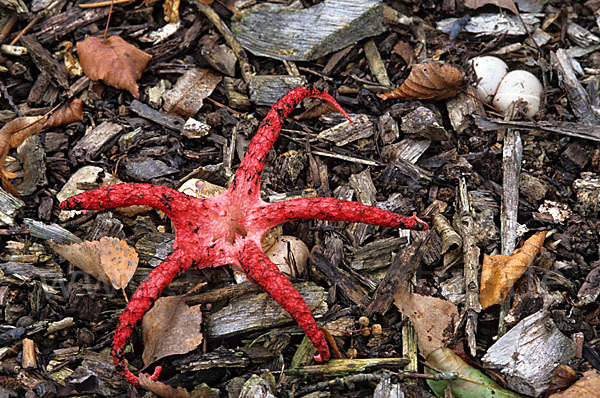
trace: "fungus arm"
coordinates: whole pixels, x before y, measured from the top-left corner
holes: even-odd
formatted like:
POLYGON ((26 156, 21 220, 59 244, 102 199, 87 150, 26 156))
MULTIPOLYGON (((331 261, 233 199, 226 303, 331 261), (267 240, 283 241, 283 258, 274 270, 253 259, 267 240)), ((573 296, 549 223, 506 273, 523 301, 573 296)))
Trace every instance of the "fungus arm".
POLYGON ((295 289, 287 277, 282 274, 274 263, 270 261, 256 243, 250 240, 246 240, 238 258, 239 263, 243 270, 251 281, 259 286, 263 289, 284 309, 285 309, 302 328, 320 354, 315 356, 315 360, 319 362, 329 360, 330 355, 329 348, 323 335, 311 313, 311 311, 302 297, 295 289))
POLYGON ((98 189, 87 191, 71 197, 60 203, 59 207, 63 210, 80 210, 84 209, 91 210, 111 209, 121 207, 127 207, 135 205, 147 205, 159 209, 171 218, 176 209, 186 208, 191 201, 190 197, 182 193, 170 188, 148 184, 134 183, 129 183, 125 184, 117 184, 98 189))
MULTIPOLYGON (((156 268, 149 273, 147 278, 142 282, 132 297, 127 306, 121 314, 119 324, 113 338, 112 354, 115 366, 126 379, 135 386, 139 386, 139 379, 128 368, 124 358, 124 353, 125 347, 129 340, 137 323, 142 319, 145 313, 152 305, 174 278, 187 269, 193 264, 191 258, 184 256, 182 252, 177 250, 170 255, 167 259, 156 268)), ((160 373, 162 367, 156 367, 155 371, 151 378, 156 381, 160 373)))
POLYGON ((290 91, 285 95, 275 104, 271 108, 267 115, 261 123, 257 132, 253 138, 238 170, 236 174, 234 182, 229 189, 241 189, 241 192, 256 196, 260 195, 259 186, 267 155, 279 135, 284 118, 291 113, 296 106, 304 99, 310 97, 315 97, 326 101, 333 105, 336 109, 350 119, 348 115, 335 100, 329 94, 312 87, 299 87, 290 91))
POLYGON ((427 230, 430 226, 415 215, 408 217, 357 202, 346 201, 327 197, 319 197, 315 198, 302 198, 274 203, 270 203, 260 207, 249 216, 257 223, 267 230, 284 222, 301 219, 315 219, 335 221, 361 222, 363 223, 397 228, 419 230, 427 230))

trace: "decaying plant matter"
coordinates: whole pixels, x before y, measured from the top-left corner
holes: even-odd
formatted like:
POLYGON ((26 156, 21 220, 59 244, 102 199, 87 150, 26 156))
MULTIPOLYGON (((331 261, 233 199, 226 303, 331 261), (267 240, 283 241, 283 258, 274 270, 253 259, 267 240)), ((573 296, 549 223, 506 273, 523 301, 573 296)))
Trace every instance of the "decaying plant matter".
MULTIPOLYGON (((417 230, 428 230, 428 225, 415 216, 407 217, 356 202, 345 201, 327 197, 303 198, 275 203, 265 203, 260 196, 260 183, 267 155, 279 134, 283 120, 301 100, 307 97, 314 97, 326 100, 347 116, 337 102, 329 95, 314 88, 300 87, 289 92, 271 108, 253 139, 232 183, 224 193, 216 197, 203 199, 191 197, 170 188, 145 184, 121 184, 85 192, 70 198, 60 204, 60 209, 108 209, 136 205, 149 205, 162 211, 171 219, 175 234, 174 251, 164 262, 151 272, 135 293, 121 316, 117 330, 114 335, 112 352, 116 366, 132 384, 139 385, 139 379, 129 371, 124 360, 124 349, 136 324, 174 278, 192 266, 197 269, 232 264, 241 268, 252 282, 260 286, 296 320, 318 350, 317 361, 327 361, 330 356, 328 345, 304 300, 290 282, 266 256, 261 246, 261 238, 266 231, 286 221, 303 219, 338 220, 417 230)), ((161 371, 158 366, 151 378, 156 379, 161 371)))

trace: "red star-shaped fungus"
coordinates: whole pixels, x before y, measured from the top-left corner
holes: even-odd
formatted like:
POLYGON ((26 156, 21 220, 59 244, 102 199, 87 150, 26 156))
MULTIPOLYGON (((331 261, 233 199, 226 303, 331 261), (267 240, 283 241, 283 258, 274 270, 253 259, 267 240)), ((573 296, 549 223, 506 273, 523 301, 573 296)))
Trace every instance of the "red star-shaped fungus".
MULTIPOLYGON (((260 196, 260 183, 267 155, 279 134, 283 120, 301 100, 307 97, 316 97, 328 101, 347 117, 346 113, 331 96, 314 88, 300 87, 289 92, 273 106, 256 133, 231 185, 224 193, 217 197, 202 199, 191 197, 170 188, 145 184, 120 184, 86 192, 69 198, 60 204, 61 210, 84 209, 96 210, 147 204, 162 211, 171 219, 175 234, 174 251, 165 261, 152 271, 134 294, 120 318, 120 322, 114 335, 112 352, 116 366, 132 385, 139 385, 138 378, 129 371, 123 358, 124 348, 136 324, 174 278, 191 267, 202 268, 232 264, 241 268, 252 282, 260 286, 295 319, 318 350, 317 361, 326 361, 330 358, 329 348, 307 305, 291 283, 265 255, 261 245, 261 237, 268 230, 287 221, 302 219, 339 220, 400 228, 423 230, 428 229, 428 225, 415 216, 407 217, 356 202, 345 201, 327 197, 303 198, 274 203, 265 203, 260 196)), ((157 378, 160 371, 158 366, 152 378, 157 378)))

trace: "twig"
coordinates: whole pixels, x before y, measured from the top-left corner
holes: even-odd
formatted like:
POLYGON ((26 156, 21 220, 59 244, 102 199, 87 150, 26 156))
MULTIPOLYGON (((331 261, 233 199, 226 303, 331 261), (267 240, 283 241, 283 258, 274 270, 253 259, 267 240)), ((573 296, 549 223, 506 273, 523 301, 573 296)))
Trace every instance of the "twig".
POLYGON ((468 347, 472 356, 476 357, 476 335, 478 316, 481 310, 481 305, 479 301, 479 285, 478 276, 480 267, 479 262, 480 251, 475 242, 474 234, 474 221, 472 216, 470 203, 465 178, 460 176, 456 197, 456 205, 458 218, 454 226, 461 236, 463 240, 463 250, 464 272, 466 291, 465 313, 466 323, 465 329, 467 336, 468 347))
POLYGON ((23 29, 9 44, 9 45, 13 45, 18 42, 19 39, 25 34, 26 34, 29 29, 36 23, 40 20, 40 16, 36 15, 33 20, 28 23, 23 29))
POLYGON ((104 1, 95 3, 83 4, 79 4, 78 7, 81 8, 91 8, 102 7, 111 6, 111 4, 119 4, 128 3, 133 1, 135 0, 115 0, 113 1, 104 1))
POLYGON ((18 117, 22 117, 23 115, 14 102, 11 95, 9 94, 7 89, 5 85, 3 84, 1 80, 0 81, 0 91, 2 94, 7 100, 9 104, 18 117))

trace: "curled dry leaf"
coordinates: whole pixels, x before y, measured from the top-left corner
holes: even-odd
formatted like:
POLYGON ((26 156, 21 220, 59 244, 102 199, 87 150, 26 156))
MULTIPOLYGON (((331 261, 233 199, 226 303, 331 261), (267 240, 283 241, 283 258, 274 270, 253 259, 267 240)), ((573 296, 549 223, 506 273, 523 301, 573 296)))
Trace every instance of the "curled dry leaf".
POLYGON ((193 350, 202 342, 203 338, 201 331, 202 318, 201 305, 189 307, 184 300, 185 296, 179 296, 163 297, 158 299, 151 310, 147 312, 142 321, 142 330, 144 343, 143 362, 146 367, 157 360, 170 355, 183 354, 193 350))
POLYGON ((170 386, 159 381, 155 381, 151 379, 151 377, 145 374, 140 374, 139 378, 140 386, 145 389, 155 394, 160 397, 165 398, 189 398, 191 397, 188 391, 182 387, 174 388, 170 386))
POLYGON ((518 16, 519 12, 513 0, 464 0, 464 6, 468 8, 475 9, 482 7, 489 4, 498 6, 499 7, 507 9, 511 11, 518 16))
POLYGON ((69 104, 58 109, 55 113, 50 116, 43 126, 44 129, 62 126, 67 125, 71 123, 78 122, 83 120, 83 101, 77 98, 73 100, 69 104))
POLYGON ((45 117, 36 116, 32 117, 21 117, 7 123, 0 131, 0 178, 3 188, 15 197, 20 197, 16 190, 8 180, 18 176, 5 170, 4 165, 7 156, 10 149, 16 148, 27 138, 32 135, 37 134, 43 130, 43 125, 47 118, 45 117))
POLYGON ((103 282, 111 285, 118 290, 125 287, 133 275, 137 267, 138 261, 138 256, 135 250, 128 245, 126 241, 111 237, 104 237, 97 241, 88 241, 67 245, 60 245, 50 242, 51 247, 59 254, 74 265, 103 282))
POLYGON ((583 372, 583 376, 566 390, 552 395, 551 398, 570 398, 591 397, 598 396, 598 392, 600 389, 600 371, 593 369, 583 372))
POLYGON ((477 369, 468 364, 449 348, 440 348, 426 357, 427 363, 427 373, 436 374, 435 368, 438 372, 449 373, 456 373, 458 378, 451 380, 439 380, 441 381, 427 380, 426 382, 438 397, 447 396, 446 390, 450 392, 449 396, 462 397, 486 397, 509 398, 522 398, 520 394, 504 389, 479 369, 477 369))
POLYGON ((113 87, 120 89, 124 89, 130 92, 134 98, 139 99, 139 88, 136 82, 141 76, 152 56, 130 44, 118 36, 111 36, 104 42, 94 37, 89 37, 83 41, 77 43, 77 51, 84 73, 92 80, 101 80, 105 83, 113 87))
POLYGON ((440 348, 444 346, 444 342, 453 334, 455 324, 459 319, 458 311, 455 305, 448 301, 439 298, 412 293, 400 285, 394 296, 394 303, 401 313, 409 317, 415 329, 417 336, 417 342, 421 354, 425 357, 440 348))
POLYGON ((511 255, 498 255, 490 256, 484 254, 481 276, 480 301, 483 309, 487 308, 493 305, 501 303, 505 300, 509 291, 514 284, 530 266, 542 246, 546 236, 546 232, 542 231, 534 235, 527 240, 520 249, 518 249, 511 255))
POLYGON ((428 62, 423 64, 414 65, 409 76, 399 87, 392 91, 378 95, 378 97, 384 100, 397 98, 413 100, 440 100, 453 97, 456 95, 458 88, 462 83, 464 75, 462 71, 452 66, 435 62, 428 62))
POLYGON ((301 276, 305 271, 310 253, 309 249, 303 241, 293 236, 284 235, 276 238, 274 243, 265 253, 270 260, 278 267, 281 272, 290 277, 295 278, 301 276))

